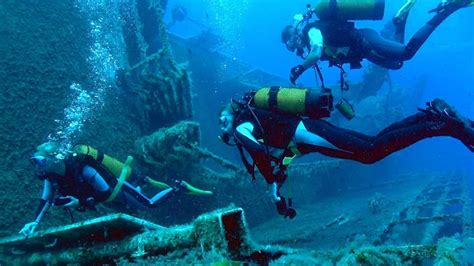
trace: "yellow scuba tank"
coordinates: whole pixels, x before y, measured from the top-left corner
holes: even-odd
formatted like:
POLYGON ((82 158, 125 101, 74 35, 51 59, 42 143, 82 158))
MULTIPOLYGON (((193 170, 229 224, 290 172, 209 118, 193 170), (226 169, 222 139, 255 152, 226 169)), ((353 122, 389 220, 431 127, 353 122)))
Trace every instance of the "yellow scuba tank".
POLYGON ((328 19, 351 20, 382 20, 384 16, 385 4, 385 0, 319 0, 314 9, 315 13, 318 17, 318 18, 323 20, 328 19))
MULTIPOLYGON (((118 160, 108 155, 103 153, 92 147, 87 145, 78 145, 73 148, 73 152, 79 154, 88 155, 101 164, 111 173, 112 173, 114 177, 118 178, 121 174, 124 164, 118 160)), ((130 176, 132 172, 132 168, 128 167, 128 172, 126 175, 126 179, 130 176)))
POLYGON ((318 119, 331 116, 329 115, 333 109, 333 97, 329 89, 323 89, 322 93, 314 90, 299 88, 264 87, 256 91, 252 100, 252 105, 258 108, 278 112, 284 114, 306 116, 311 118, 318 119))

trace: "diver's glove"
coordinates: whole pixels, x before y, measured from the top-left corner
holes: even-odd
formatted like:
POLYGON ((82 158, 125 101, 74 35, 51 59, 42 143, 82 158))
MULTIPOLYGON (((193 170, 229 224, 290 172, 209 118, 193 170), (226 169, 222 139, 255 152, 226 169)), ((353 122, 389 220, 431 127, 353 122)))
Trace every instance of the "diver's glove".
POLYGON ((53 203, 54 206, 61 206, 73 208, 77 207, 80 205, 78 199, 72 196, 67 196, 65 197, 60 197, 55 199, 53 203))
POLYGON ((291 69, 290 76, 290 81, 294 86, 296 81, 299 77, 305 70, 303 66, 301 65, 297 65, 291 69))
POLYGON ((181 180, 176 180, 175 183, 176 184, 173 188, 177 191, 184 191, 187 193, 185 194, 194 195, 212 195, 213 193, 214 192, 210 191, 199 189, 191 185, 185 181, 181 180))
POLYGON ((25 235, 23 236, 28 236, 32 234, 35 230, 38 225, 38 222, 34 221, 35 222, 32 222, 25 224, 23 228, 19 231, 19 233, 25 235))
POLYGON ((280 164, 273 167, 273 169, 272 173, 274 181, 278 182, 276 183, 282 184, 284 183, 288 176, 286 172, 287 167, 280 164))
POLYGON ((289 203, 290 207, 287 206, 285 198, 280 195, 279 197, 280 199, 276 204, 277 209, 278 213, 286 218, 293 219, 296 215, 296 211, 295 209, 291 207, 291 202, 289 199, 289 203))

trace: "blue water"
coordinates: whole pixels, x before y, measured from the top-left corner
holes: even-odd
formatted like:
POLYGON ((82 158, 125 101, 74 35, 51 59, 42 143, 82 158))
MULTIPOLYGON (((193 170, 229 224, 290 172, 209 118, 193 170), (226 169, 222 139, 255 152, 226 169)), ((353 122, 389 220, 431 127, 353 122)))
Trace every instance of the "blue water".
MULTIPOLYGON (((301 59, 287 50, 280 40, 281 29, 291 23, 294 15, 306 11, 307 0, 169 0, 164 19, 168 23, 171 19, 171 12, 174 6, 181 5, 187 9, 187 19, 174 25, 168 32, 185 38, 197 36, 203 32, 210 31, 221 38, 221 42, 210 40, 209 46, 216 46, 218 52, 231 59, 227 64, 246 64, 287 80, 291 68, 301 63, 301 59)), ((434 172, 467 174, 472 212, 474 214, 474 157, 459 140, 447 137, 438 137, 421 141, 372 165, 365 165, 355 162, 345 163, 338 167, 326 167, 341 170, 337 172, 309 173, 307 177, 308 184, 292 179, 293 189, 308 189, 293 197, 300 216, 282 227, 297 227, 305 217, 300 208, 308 213, 318 208, 310 209, 322 202, 334 200, 334 212, 351 213, 351 205, 357 202, 363 207, 372 192, 391 194, 391 183, 380 192, 376 186, 408 174, 429 180, 434 172), (350 198, 358 192, 362 193, 358 198, 350 198)), ((54 115, 54 126, 50 128, 47 139, 61 142, 65 148, 70 148, 81 136, 82 131, 97 122, 95 115, 109 103, 123 96, 132 98, 125 89, 116 85, 117 69, 129 67, 126 56, 136 57, 130 64, 142 59, 137 51, 127 54, 121 49, 125 48, 121 34, 129 34, 137 29, 132 25, 122 33, 121 1, 93 0, 79 0, 74 2, 88 24, 87 36, 91 44, 85 60, 92 68, 85 78, 88 82, 73 80, 65 87, 68 102, 59 115, 54 115)), ((423 91, 419 101, 408 107, 405 113, 412 114, 426 102, 438 97, 444 99, 466 117, 474 119, 474 51, 474 7, 458 11, 440 25, 412 60, 405 63, 402 69, 389 72, 393 81, 399 87, 423 91), (420 80, 427 80, 424 88, 413 87, 420 80)), ((216 137, 220 134, 217 115, 220 106, 228 102, 230 97, 240 97, 245 91, 219 85, 224 82, 212 70, 208 73, 192 64, 183 64, 192 81, 207 80, 218 80, 208 88, 202 83, 192 88, 195 119, 200 125, 202 147, 242 167, 237 149, 225 145, 216 137)), ((248 191, 231 191, 229 199, 243 202, 249 225, 253 228, 267 222, 282 222, 273 205, 258 187, 263 181, 254 186, 248 174, 248 191), (265 213, 253 210, 254 206, 266 206, 265 213)), ((202 198, 186 205, 177 200, 177 208, 167 213, 161 212, 156 216, 166 221, 178 221, 185 216, 188 223, 194 213, 187 213, 186 208, 201 213, 209 210, 213 206, 227 204, 231 202, 211 202, 202 198)), ((433 15, 426 12, 436 6, 440 0, 419 0, 411 12, 406 28, 406 41, 433 15)), ((148 50, 148 55, 155 52, 164 45, 154 24, 155 10, 147 8, 145 1, 138 1, 140 12, 146 10, 153 14, 142 15, 145 28, 144 38, 153 49, 148 50)), ((357 28, 371 28, 379 32, 405 0, 387 0, 384 21, 356 21, 357 28)), ((322 67, 327 85, 339 83, 339 72, 337 68, 329 68, 324 61, 322 67)), ((451 236, 463 230, 461 223, 446 224, 439 230, 440 234, 451 236)), ((234 187, 226 179, 222 188, 218 182, 212 184, 217 199, 234 187)), ((299 79, 299 83, 308 87, 316 86, 315 74, 309 71, 299 79)), ((350 81, 356 82, 361 80, 365 69, 351 70, 346 66, 350 81)), ((295 161, 300 162, 311 162, 329 159, 321 154, 313 154, 295 161)), ((454 214, 464 211, 460 202, 444 210, 448 214, 454 214)), ((388 207, 389 217, 409 217, 406 213, 388 207)), ((380 129, 359 128, 348 122, 344 123, 353 129, 372 134, 380 129)), ((401 193, 409 191, 424 191, 424 187, 408 188, 398 184, 401 193)), ((420 210, 421 218, 435 213, 432 207, 420 210)), ((323 224, 335 217, 320 217, 319 213, 312 218, 323 224)), ((356 238, 360 228, 342 228, 350 232, 350 238, 356 238)), ((422 235, 406 230, 407 235, 421 241, 422 235)), ((216 63, 220 74, 234 65, 220 65, 216 63)), ((440 192, 432 198, 425 199, 423 193, 417 194, 419 200, 437 200, 440 192)), ((408 199, 401 199, 395 205, 411 204, 408 199)), ((268 236, 278 235, 281 231, 269 229, 268 236)), ((214 170, 212 163, 202 160, 203 165, 214 170)), ((301 228, 308 228, 316 221, 311 220, 301 228)), ((368 216, 363 219, 375 221, 378 216, 368 216)), ((195 52, 192 47, 188 47, 189 57, 195 52)), ((386 95, 387 88, 380 90, 379 95, 386 95)), ((181 64, 186 56, 180 55, 180 60, 176 59, 181 64)), ((441 192, 446 182, 436 188, 441 192)), ((138 114, 130 114, 132 118, 137 120, 138 114)), ((39 136, 33 141, 43 140, 44 136, 39 136)), ((112 147, 107 147, 111 154, 115 155, 112 147)), ((30 156, 25 151, 22 158, 30 156)), ((362 66, 367 67, 368 62, 364 61, 362 66)), ((356 225, 359 220, 349 221, 356 225)), ((388 219, 380 224, 389 224, 388 219)), ((397 199, 406 194, 399 194, 397 199)))
MULTIPOLYGON (((302 61, 293 54, 287 51, 285 46, 280 41, 280 34, 283 27, 291 22, 294 14, 304 12, 308 1, 297 0, 293 1, 276 0, 243 1, 223 0, 218 1, 206 0, 183 0, 179 1, 169 1, 167 14, 164 20, 170 20, 169 10, 178 3, 186 7, 189 17, 206 26, 199 25, 189 20, 177 24, 169 31, 180 36, 192 36, 207 28, 225 37, 226 45, 219 50, 231 57, 248 63, 265 71, 285 78, 289 76, 289 69, 302 61)), ((468 117, 474 117, 474 103, 472 105, 474 76, 474 54, 472 50, 474 39, 471 27, 474 21, 474 11, 467 8, 458 11, 441 24, 411 61, 405 63, 401 70, 391 72, 393 80, 402 86, 409 86, 418 79, 427 77, 427 86, 418 106, 413 106, 413 111, 435 97, 440 97, 456 107, 461 113, 468 117)), ((447 138, 436 138, 422 141, 394 156, 404 158, 397 161, 403 165, 400 171, 423 169, 442 170, 459 168, 468 169, 473 174, 474 160, 459 141, 447 138)), ((406 42, 432 15, 426 11, 437 6, 438 0, 418 1, 412 10, 407 23, 406 42)), ((379 31, 405 1, 387 1, 384 21, 357 21, 356 27, 368 27, 379 31)), ((333 68, 328 68, 322 63, 327 83, 337 83, 339 71, 333 68)), ((300 79, 301 83, 307 86, 315 86, 314 74, 308 70, 300 79)), ((355 82, 359 79, 364 70, 351 70, 348 77, 355 82)), ((226 93, 216 94, 219 101, 226 101, 219 97, 226 93)))

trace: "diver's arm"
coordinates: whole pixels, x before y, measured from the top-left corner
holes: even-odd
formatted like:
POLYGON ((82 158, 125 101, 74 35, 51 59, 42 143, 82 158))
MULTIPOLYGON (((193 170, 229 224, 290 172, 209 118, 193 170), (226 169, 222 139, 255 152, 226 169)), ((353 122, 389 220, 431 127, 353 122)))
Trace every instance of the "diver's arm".
POLYGON ((305 70, 312 67, 312 66, 317 64, 322 55, 322 51, 324 40, 323 42, 323 37, 321 31, 315 28, 311 28, 308 33, 309 37, 311 50, 302 65, 304 69, 305 70))
POLYGON ((268 194, 272 202, 275 203, 279 201, 280 201, 281 198, 277 195, 279 194, 278 191, 277 183, 273 182, 275 183, 269 184, 268 185, 268 194))
POLYGON ((312 47, 311 51, 306 58, 302 65, 303 69, 306 70, 317 64, 322 54, 322 47, 320 46, 315 46, 313 47, 312 47))
MULTIPOLYGON (((92 167, 88 165, 87 165, 83 168, 82 175, 85 181, 89 183, 94 189, 96 191, 96 195, 94 195, 95 200, 96 200, 100 202, 105 201, 110 195, 112 193, 110 187, 105 180, 97 171, 97 170, 92 167)), ((81 201, 80 204, 84 204, 81 201)))
POLYGON ((290 80, 292 84, 295 84, 300 75, 304 73, 308 69, 317 64, 322 55, 323 44, 324 42, 323 37, 321 31, 315 28, 309 29, 308 35, 310 43, 311 50, 303 63, 292 68, 290 72, 290 80))
POLYGON ((238 126, 237 125, 236 131, 240 140, 246 142, 242 144, 247 148, 248 147, 252 149, 252 150, 268 152, 273 156, 275 157, 279 157, 283 154, 285 150, 265 145, 260 142, 254 137, 253 133, 254 129, 254 125, 250 122, 246 122, 242 124, 238 126))
POLYGON ((249 122, 245 122, 236 127, 236 131, 235 136, 237 141, 245 148, 252 158, 255 164, 259 170, 266 180, 269 185, 275 182, 274 167, 271 160, 272 157, 278 157, 271 154, 279 153, 282 154, 283 149, 278 149, 261 144, 255 137, 253 134, 254 129, 254 125, 249 122))
POLYGON ((236 127, 236 132, 238 136, 239 140, 243 141, 245 143, 243 143, 245 147, 249 146, 253 147, 251 148, 257 150, 261 150, 264 148, 262 144, 253 136, 254 125, 253 124, 249 122, 245 122, 236 127))
POLYGON ((39 223, 42 217, 42 215, 40 216, 43 212, 43 216, 45 214, 51 205, 52 204, 47 204, 47 203, 52 201, 54 197, 54 189, 52 183, 47 179, 45 179, 44 182, 42 195, 39 206, 37 208, 35 214, 35 220, 39 223))
POLYGON ((23 228, 21 229, 19 233, 24 235, 27 236, 33 233, 40 222, 51 206, 52 204, 52 200, 54 197, 54 189, 52 184, 49 180, 45 179, 44 182, 43 191, 41 199, 39 204, 35 212, 34 219, 36 219, 32 222, 25 224, 23 228))

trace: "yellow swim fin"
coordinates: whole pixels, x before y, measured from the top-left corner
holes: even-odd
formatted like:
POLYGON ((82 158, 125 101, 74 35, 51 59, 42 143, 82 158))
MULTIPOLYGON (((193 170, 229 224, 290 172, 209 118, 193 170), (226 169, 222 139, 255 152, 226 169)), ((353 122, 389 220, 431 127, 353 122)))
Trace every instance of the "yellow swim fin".
POLYGON ((151 185, 158 188, 162 189, 166 189, 170 187, 170 186, 165 183, 157 181, 147 176, 146 179, 147 182, 151 185))
POLYGON ((405 4, 399 9, 395 16, 396 19, 402 19, 403 17, 407 18, 406 17, 415 4, 417 0, 407 0, 405 4))
MULTIPOLYGON (((202 190, 195 187, 184 181, 181 181, 181 183, 184 187, 186 189, 186 193, 192 195, 212 195, 213 193, 212 191, 202 190)), ((151 185, 160 189, 166 189, 171 187, 165 183, 157 181, 147 176, 146 179, 147 182, 151 185)))
POLYGON ((187 192, 185 193, 192 195, 212 195, 213 193, 212 191, 202 190, 195 187, 184 181, 182 181, 182 183, 185 187, 187 190, 187 192))

